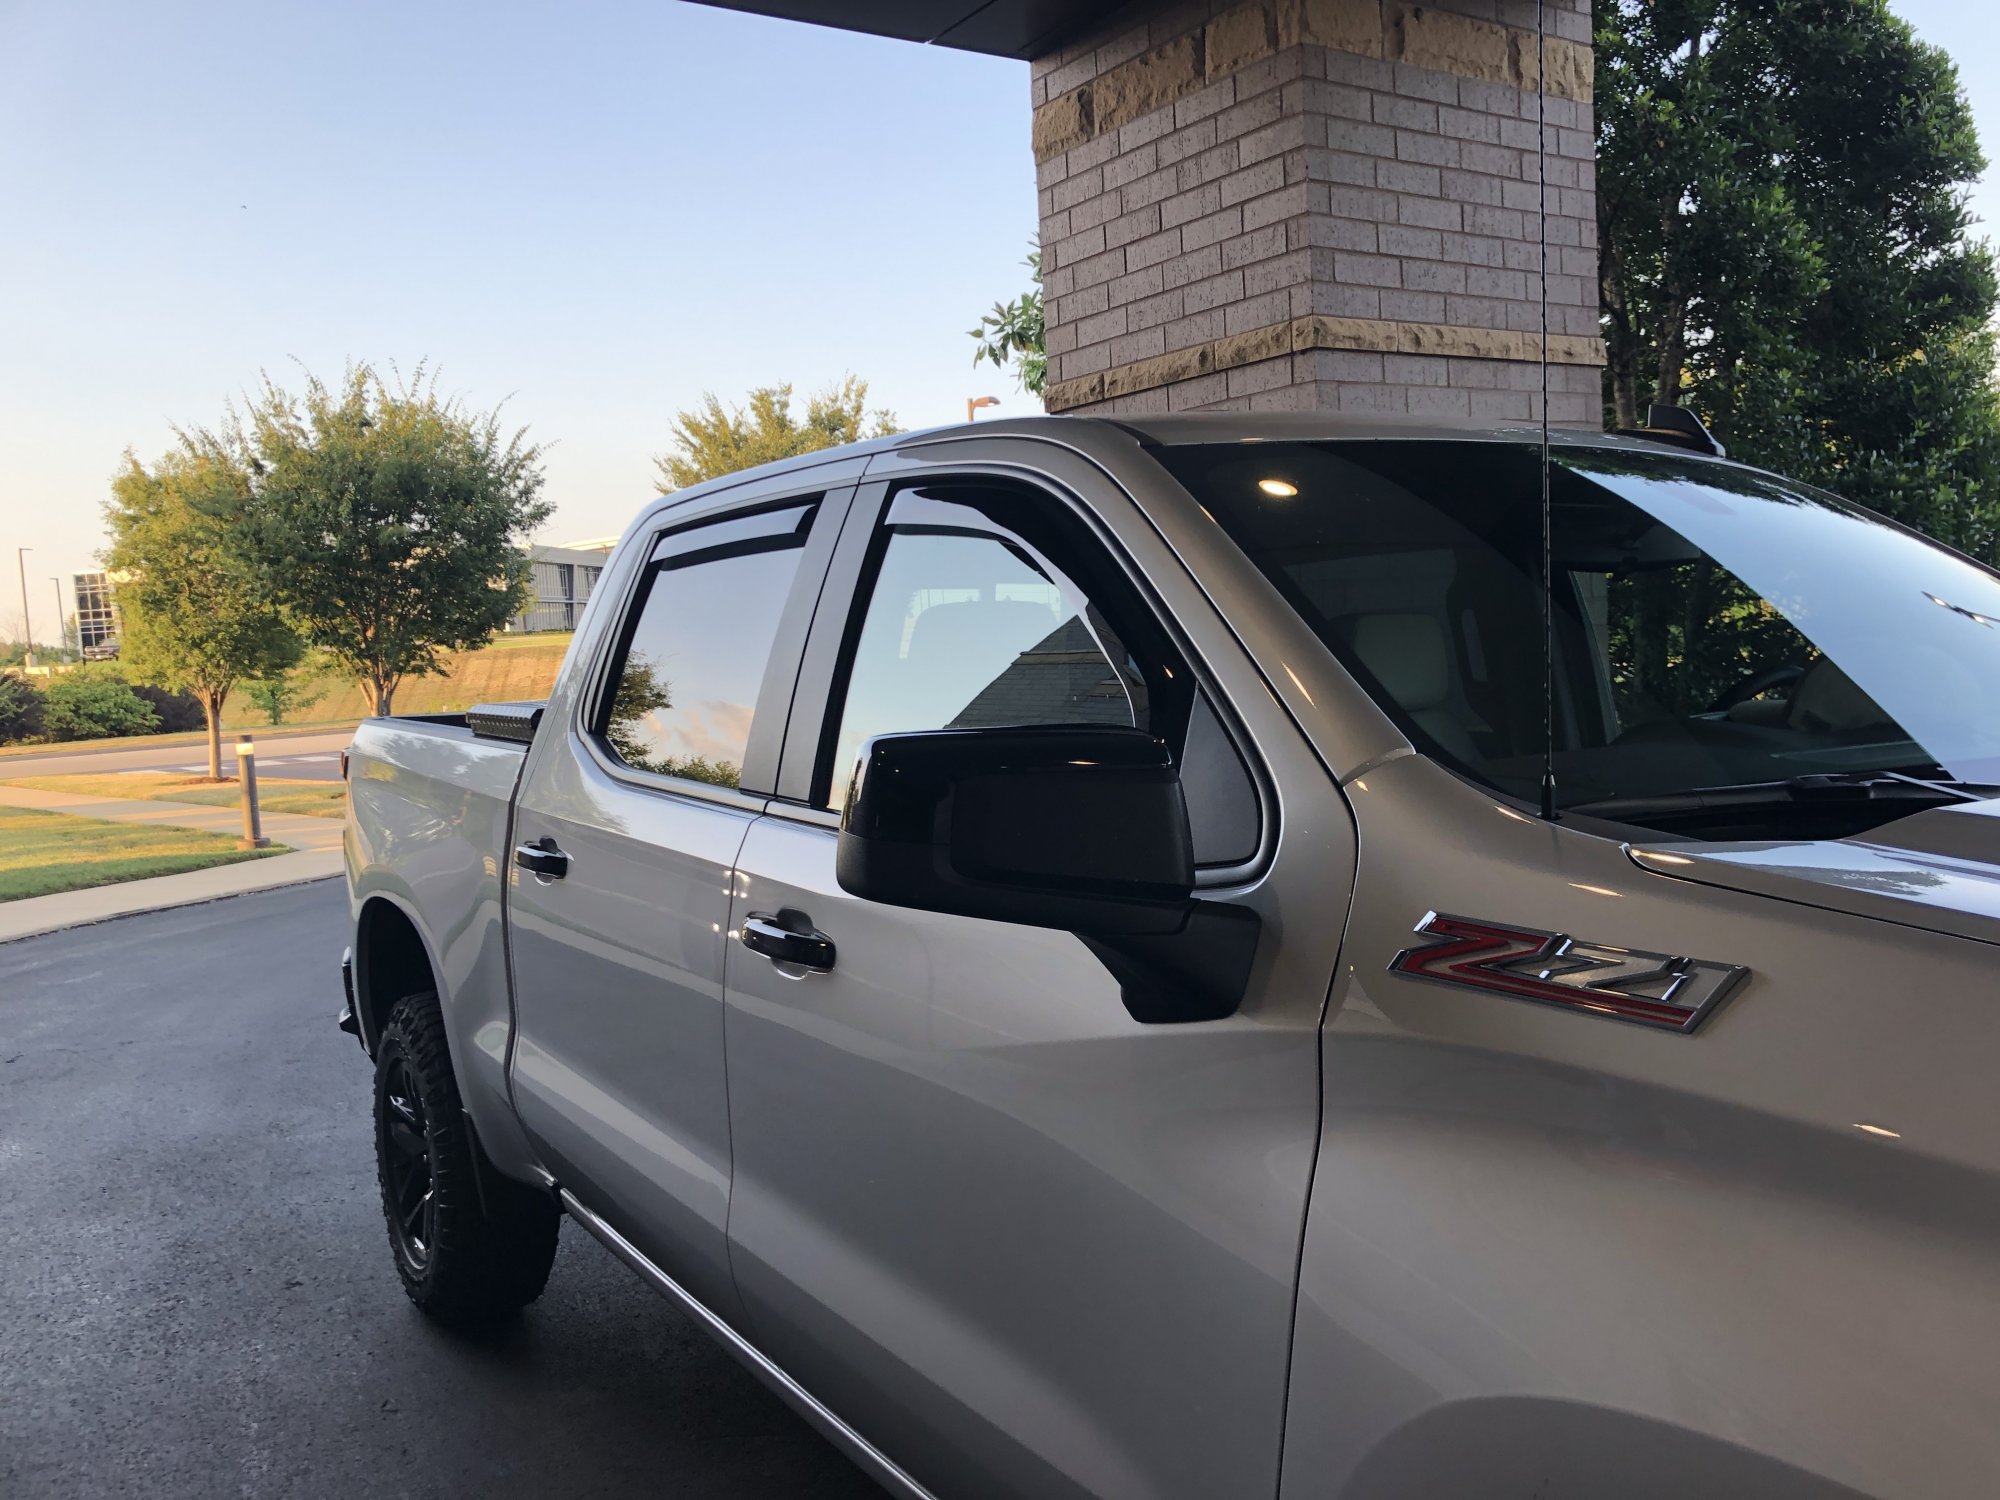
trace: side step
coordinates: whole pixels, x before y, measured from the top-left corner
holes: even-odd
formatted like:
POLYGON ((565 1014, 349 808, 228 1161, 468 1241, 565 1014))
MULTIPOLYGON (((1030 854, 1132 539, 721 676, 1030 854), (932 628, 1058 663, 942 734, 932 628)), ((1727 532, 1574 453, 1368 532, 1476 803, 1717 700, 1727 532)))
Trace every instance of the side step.
POLYGON ((567 1214, 700 1325, 755 1376, 807 1422, 891 1492, 908 1500, 936 1500, 933 1495, 645 1256, 637 1248, 564 1189, 557 1188, 558 1198, 567 1214))

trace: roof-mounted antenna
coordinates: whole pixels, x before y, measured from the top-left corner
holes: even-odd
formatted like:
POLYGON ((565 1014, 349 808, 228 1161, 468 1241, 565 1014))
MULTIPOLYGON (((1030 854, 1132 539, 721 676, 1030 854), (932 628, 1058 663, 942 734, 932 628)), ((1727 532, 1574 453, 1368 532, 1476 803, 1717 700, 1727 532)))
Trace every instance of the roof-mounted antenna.
POLYGON ((1555 689, 1553 607, 1553 558, 1549 386, 1549 309, 1547 203, 1545 0, 1536 0, 1537 61, 1537 155, 1539 187, 1538 230, 1541 335, 1540 348, 1540 437, 1539 470, 1541 525, 1541 612, 1543 687, 1543 763, 1540 788, 1541 818, 1552 823, 1559 818, 1553 757, 1555 745, 1555 689))

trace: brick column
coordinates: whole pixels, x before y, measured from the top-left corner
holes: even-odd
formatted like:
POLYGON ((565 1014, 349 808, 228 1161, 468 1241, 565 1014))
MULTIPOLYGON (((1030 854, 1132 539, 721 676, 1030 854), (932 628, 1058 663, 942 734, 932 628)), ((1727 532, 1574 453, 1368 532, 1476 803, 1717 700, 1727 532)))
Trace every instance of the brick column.
MULTIPOLYGON (((1540 409, 1534 0, 1250 0, 1143 0, 1031 68, 1052 411, 1124 413, 1201 409, 1324 410, 1483 422, 1536 419, 1540 409)), ((1589 0, 1547 0, 1550 419, 1569 426, 1601 424, 1589 0)))

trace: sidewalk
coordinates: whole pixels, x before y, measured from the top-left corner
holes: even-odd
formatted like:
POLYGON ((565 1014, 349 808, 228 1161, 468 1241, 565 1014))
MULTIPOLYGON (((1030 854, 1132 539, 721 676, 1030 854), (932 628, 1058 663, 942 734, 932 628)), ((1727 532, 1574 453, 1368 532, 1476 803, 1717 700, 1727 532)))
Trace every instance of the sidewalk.
MULTIPOLYGON (((343 871, 341 820, 268 813, 261 819, 265 836, 294 852, 206 869, 0 903, 0 943, 125 915, 211 901, 219 898, 337 876, 343 871)), ((118 799, 0 786, 0 806, 63 812, 85 817, 195 829, 241 836, 241 814, 238 808, 158 801, 118 799)))

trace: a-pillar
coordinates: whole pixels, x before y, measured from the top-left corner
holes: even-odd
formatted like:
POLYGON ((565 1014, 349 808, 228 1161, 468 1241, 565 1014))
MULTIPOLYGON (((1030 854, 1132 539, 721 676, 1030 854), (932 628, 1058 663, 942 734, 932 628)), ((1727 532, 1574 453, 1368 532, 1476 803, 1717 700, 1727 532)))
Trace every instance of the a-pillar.
MULTIPOLYGON (((1482 423, 1538 419, 1541 382, 1536 0, 1257 0, 1243 4, 1145 2, 1131 5, 1031 68, 1049 362, 1049 409, 1123 414, 1201 409, 1322 410, 1482 423)), ((1596 427, 1601 414, 1589 0, 1545 0, 1549 381, 1551 422, 1596 427)))

